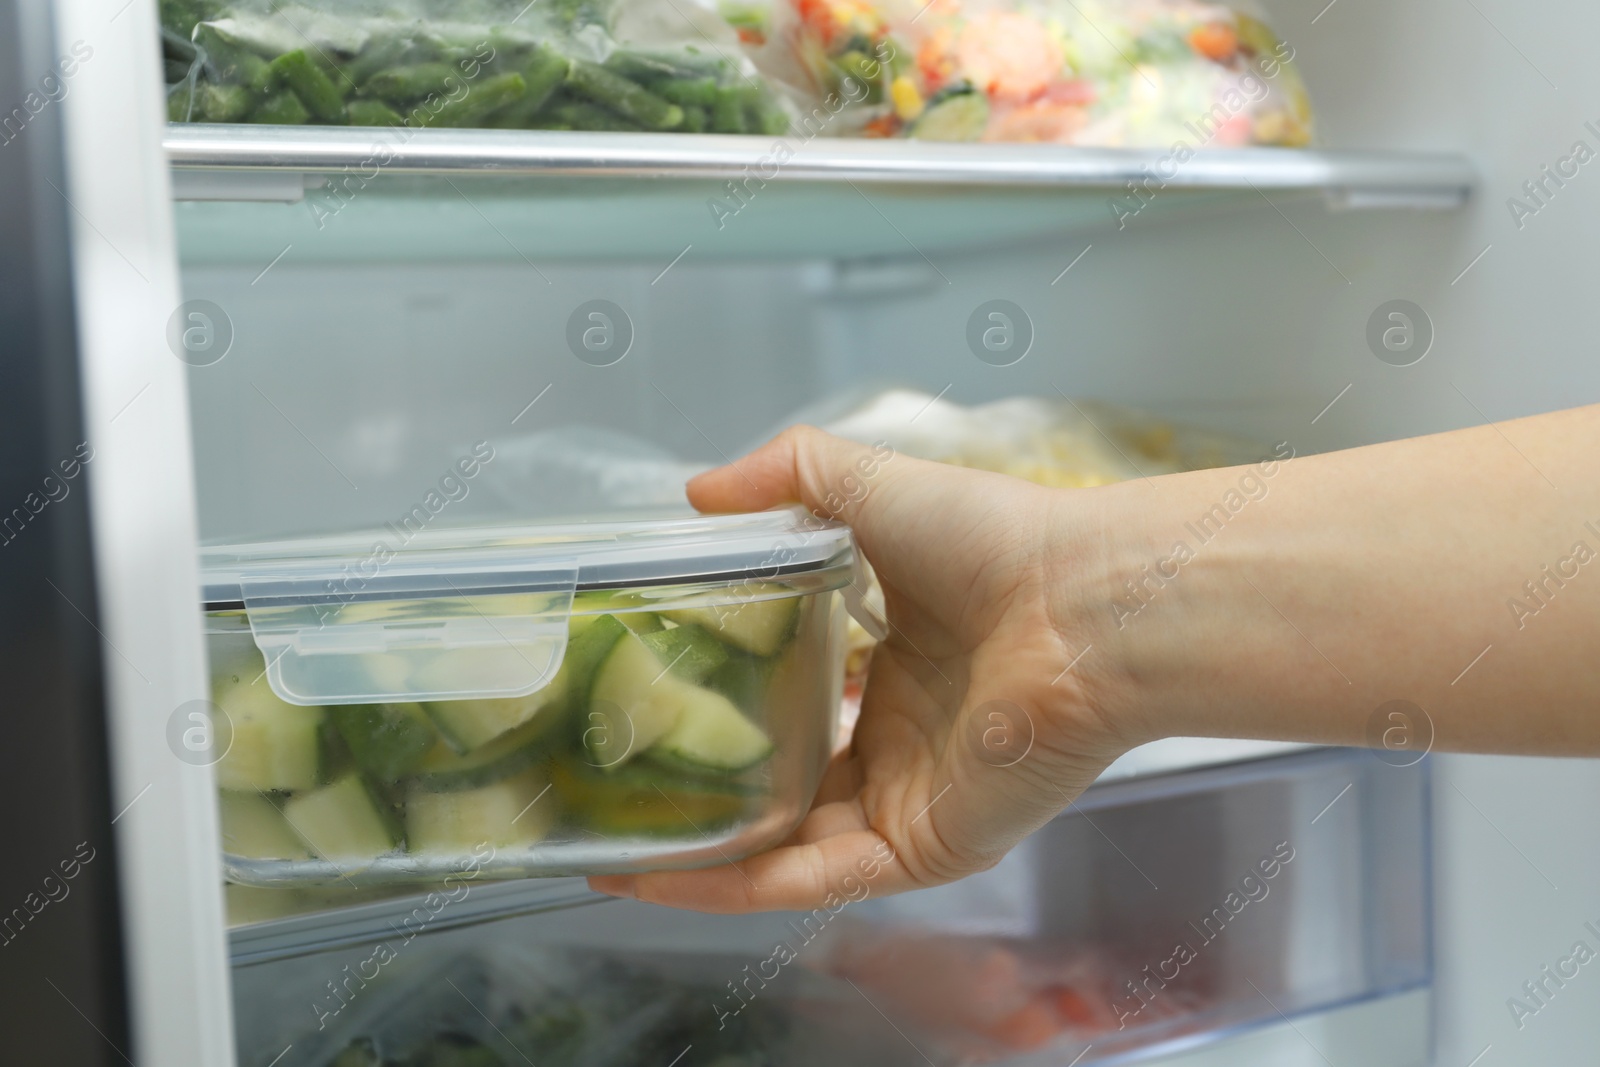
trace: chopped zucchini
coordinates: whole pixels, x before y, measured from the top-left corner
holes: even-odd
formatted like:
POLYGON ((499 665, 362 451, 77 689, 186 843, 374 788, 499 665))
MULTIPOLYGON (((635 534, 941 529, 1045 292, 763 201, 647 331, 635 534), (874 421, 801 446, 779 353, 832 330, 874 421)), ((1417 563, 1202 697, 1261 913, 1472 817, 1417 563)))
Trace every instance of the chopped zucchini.
POLYGON ((653 612, 632 611, 617 614, 616 618, 627 628, 637 634, 644 634, 663 631, 663 624, 661 618, 653 612))
POLYGON ((232 737, 230 746, 215 767, 220 788, 242 791, 293 791, 314 788, 321 778, 323 751, 320 728, 324 717, 324 708, 290 705, 277 697, 264 677, 256 676, 252 683, 250 670, 213 679, 213 701, 223 709, 231 725, 232 737))
POLYGON ((729 659, 727 649, 702 627, 691 623, 640 635, 643 642, 678 678, 697 684, 729 659))
POLYGON ((571 704, 576 708, 586 705, 597 671, 619 639, 628 632, 626 626, 614 615, 591 616, 581 630, 574 626, 565 654, 563 666, 568 674, 568 688, 571 704))
POLYGON ((708 607, 688 607, 663 612, 667 617, 681 624, 698 624, 728 643, 759 656, 766 656, 776 652, 792 632, 801 597, 790 594, 768 599, 708 607))
POLYGON ((565 696, 567 673, 564 665, 553 680, 542 688, 524 696, 511 698, 478 698, 426 702, 423 706, 439 731, 450 745, 460 753, 470 752, 530 720, 539 712, 565 696))
POLYGON ((476 789, 434 793, 414 786, 407 793, 405 821, 408 845, 411 851, 464 855, 486 843, 500 847, 533 844, 547 835, 556 822, 557 798, 547 795, 549 780, 535 768, 513 776, 476 789))
POLYGON ((619 639, 596 673, 581 737, 596 766, 615 767, 647 748, 675 724, 684 699, 681 690, 691 687, 672 676, 640 637, 629 632, 619 639))
POLYGON ((422 707, 416 703, 390 703, 386 704, 346 705, 331 707, 328 713, 358 766, 381 782, 393 782, 414 771, 422 759, 436 745, 438 736, 422 707))
POLYGON ((360 775, 351 773, 325 787, 289 798, 283 806, 284 817, 317 856, 330 861, 367 860, 391 851, 403 841, 401 828, 390 807, 374 793, 360 775))
POLYGON ((773 751, 770 739, 725 697, 709 690, 692 687, 693 691, 685 701, 674 726, 654 743, 652 751, 687 765, 732 772, 746 769, 767 758, 773 751))
POLYGON ((570 817, 590 829, 605 834, 637 834, 674 836, 720 828, 734 821, 748 809, 749 797, 729 791, 705 791, 676 789, 670 776, 664 778, 665 786, 654 783, 653 777, 629 772, 612 774, 565 762, 552 768, 552 780, 570 817))
POLYGON ((449 791, 477 788, 521 771, 535 762, 546 753, 554 725, 563 717, 550 710, 463 756, 441 739, 419 761, 412 784, 425 791, 449 791))
POLYGON ((309 858, 310 854, 276 807, 260 793, 222 790, 218 795, 223 853, 247 858, 301 860, 309 858))

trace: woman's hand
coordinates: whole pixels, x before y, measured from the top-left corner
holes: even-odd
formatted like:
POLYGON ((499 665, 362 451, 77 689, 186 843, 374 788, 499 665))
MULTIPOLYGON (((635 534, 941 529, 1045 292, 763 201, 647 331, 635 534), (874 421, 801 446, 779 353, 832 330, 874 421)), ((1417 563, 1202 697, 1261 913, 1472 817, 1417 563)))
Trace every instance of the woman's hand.
POLYGON ((892 634, 875 652, 852 748, 830 766, 814 808, 789 843, 728 868, 593 879, 596 889, 709 912, 814 907, 870 878, 875 893, 943 883, 986 868, 1067 804, 1123 750, 1164 736, 1238 737, 1389 746, 1393 703, 1409 705, 1408 749, 1600 756, 1600 464, 1600 405, 1301 459, 1286 441, 1258 464, 1149 478, 1093 490, 1045 490, 1011 478, 890 456, 807 429, 792 430, 746 459, 691 482, 690 501, 706 511, 756 510, 792 500, 848 521, 884 587, 892 634))
POLYGON ((941 884, 990 867, 1021 839, 1055 815, 1128 746, 1098 713, 1094 676, 1085 674, 1089 613, 1064 601, 1078 559, 1072 546, 1100 541, 1081 508, 1070 518, 1058 503, 1067 497, 1011 478, 885 454, 808 428, 796 428, 736 464, 701 475, 688 486, 691 503, 707 512, 756 511, 793 500, 850 524, 884 591, 891 634, 875 649, 852 746, 830 764, 810 813, 786 844, 728 867, 591 878, 597 891, 713 913, 814 908, 833 896, 855 898, 864 879, 876 895, 941 884))

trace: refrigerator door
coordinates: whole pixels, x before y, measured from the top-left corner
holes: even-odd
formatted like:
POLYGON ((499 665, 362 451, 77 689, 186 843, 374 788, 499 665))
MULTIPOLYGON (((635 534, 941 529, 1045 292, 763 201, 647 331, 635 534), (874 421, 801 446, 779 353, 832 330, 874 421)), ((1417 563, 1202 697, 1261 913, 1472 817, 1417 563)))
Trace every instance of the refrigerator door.
POLYGON ((200 626, 195 610, 195 520, 184 350, 167 342, 192 325, 180 303, 167 174, 159 144, 162 127, 154 4, 140 0, 118 7, 72 1, 19 0, 0 7, 0 88, 6 109, 0 147, 0 266, 4 279, 7 522, 5 565, 8 679, 14 686, 5 784, 18 850, 5 861, 7 962, 7 1059, 44 1062, 232 1065, 232 1025, 207 748, 190 717, 205 697, 200 626))

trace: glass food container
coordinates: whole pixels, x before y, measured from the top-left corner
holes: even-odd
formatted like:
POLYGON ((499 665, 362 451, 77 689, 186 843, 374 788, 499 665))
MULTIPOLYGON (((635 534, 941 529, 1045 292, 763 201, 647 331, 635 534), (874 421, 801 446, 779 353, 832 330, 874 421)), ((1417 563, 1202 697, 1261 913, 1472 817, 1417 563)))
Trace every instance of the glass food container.
POLYGON ((864 587, 848 528, 792 510, 747 515, 530 527, 411 531, 393 525, 367 534, 206 548, 201 561, 211 679, 210 715, 227 879, 246 886, 372 885, 430 882, 445 876, 508 878, 709 866, 738 859, 785 839, 807 811, 835 737, 842 683, 845 608, 882 629, 856 592, 864 587))

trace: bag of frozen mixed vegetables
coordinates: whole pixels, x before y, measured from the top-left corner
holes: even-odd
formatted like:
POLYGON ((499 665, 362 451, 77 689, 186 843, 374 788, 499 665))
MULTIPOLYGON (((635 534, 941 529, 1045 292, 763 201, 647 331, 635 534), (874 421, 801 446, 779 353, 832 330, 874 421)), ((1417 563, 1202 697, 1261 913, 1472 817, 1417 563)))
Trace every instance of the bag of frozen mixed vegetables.
POLYGON ((850 130, 867 136, 908 137, 942 141, 1046 142, 1087 146, 1122 147, 1308 145, 1313 137, 1310 104, 1289 44, 1279 39, 1257 16, 1232 4, 1195 0, 778 0, 757 65, 781 67, 794 57, 808 73, 815 95, 852 100, 850 130))
POLYGON ((789 106, 770 90, 741 51, 738 33, 712 9, 692 0, 161 0, 162 33, 171 121, 377 126, 781 133, 789 126, 789 106))

